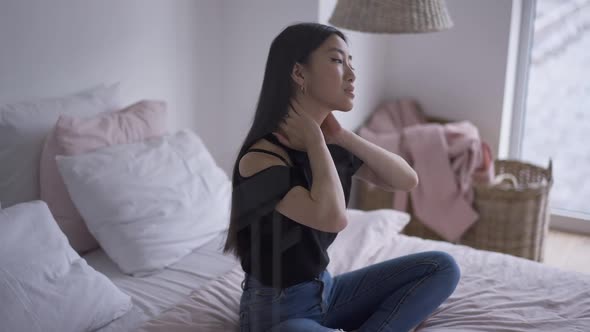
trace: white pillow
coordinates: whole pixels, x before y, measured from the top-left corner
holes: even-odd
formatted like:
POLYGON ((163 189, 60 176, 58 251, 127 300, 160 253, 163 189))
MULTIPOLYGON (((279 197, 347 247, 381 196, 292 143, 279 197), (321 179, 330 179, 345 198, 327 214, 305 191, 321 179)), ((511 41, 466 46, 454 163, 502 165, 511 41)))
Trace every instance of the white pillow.
POLYGON ((328 250, 330 261, 328 268, 330 272, 334 275, 361 268, 366 265, 367 257, 360 257, 358 248, 362 248, 365 254, 373 255, 383 248, 383 244, 394 240, 398 234, 409 222, 411 217, 408 213, 401 211, 390 209, 379 209, 366 211, 355 209, 347 209, 348 223, 346 228, 340 232, 328 250))
POLYGON ((107 277, 93 269, 70 247, 66 238, 54 220, 46 204, 42 200, 18 204, 0 211, 0 321, 0 331, 51 331, 74 332, 95 330, 125 314, 132 306, 131 298, 118 289, 107 277))
POLYGON ((367 223, 374 223, 378 221, 383 222, 387 224, 388 231, 400 233, 410 221, 411 217, 407 212, 391 209, 386 209, 364 210, 347 208, 348 225, 345 229, 346 232, 356 232, 361 231, 365 228, 367 223))
POLYGON ((136 143, 110 146, 81 155, 56 157, 58 168, 75 205, 80 212, 89 230, 107 254, 124 273, 140 276, 148 275, 176 262, 196 248, 206 243, 229 226, 231 182, 224 171, 219 168, 199 137, 188 129, 176 133, 149 139, 136 143))
POLYGON ((54 126, 60 114, 79 116, 93 115, 105 111, 111 111, 119 108, 119 83, 108 86, 100 86, 80 93, 58 98, 50 98, 9 104, 0 106, 0 199, 6 208, 17 203, 40 199, 39 182, 40 158, 45 138, 54 126))

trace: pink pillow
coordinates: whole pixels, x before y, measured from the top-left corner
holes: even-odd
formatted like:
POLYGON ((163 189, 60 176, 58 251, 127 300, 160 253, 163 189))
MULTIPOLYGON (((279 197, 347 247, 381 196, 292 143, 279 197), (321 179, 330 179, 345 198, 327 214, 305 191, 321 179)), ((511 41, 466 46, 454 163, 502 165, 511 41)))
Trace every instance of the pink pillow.
POLYGON ((86 153, 107 146, 137 142, 147 138, 166 134, 168 129, 166 103, 162 101, 142 100, 119 111, 115 112, 102 113, 90 118, 80 118, 64 115, 60 116, 52 132, 48 135, 42 152, 40 174, 40 187, 41 199, 46 202, 58 224, 68 239, 72 247, 79 253, 84 253, 99 247, 96 240, 90 233, 78 211, 71 200, 58 169, 55 159, 55 155, 74 155, 86 153))

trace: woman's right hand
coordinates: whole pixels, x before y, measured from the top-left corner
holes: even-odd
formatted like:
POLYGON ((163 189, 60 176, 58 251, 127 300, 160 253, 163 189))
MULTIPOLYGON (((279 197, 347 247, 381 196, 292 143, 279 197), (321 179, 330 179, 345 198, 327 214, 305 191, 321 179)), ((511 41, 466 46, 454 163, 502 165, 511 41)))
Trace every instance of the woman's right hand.
POLYGON ((279 123, 279 130, 273 132, 281 143, 293 149, 301 151, 306 151, 310 145, 318 142, 324 139, 320 126, 302 109, 300 104, 294 99, 291 100, 286 117, 279 123))

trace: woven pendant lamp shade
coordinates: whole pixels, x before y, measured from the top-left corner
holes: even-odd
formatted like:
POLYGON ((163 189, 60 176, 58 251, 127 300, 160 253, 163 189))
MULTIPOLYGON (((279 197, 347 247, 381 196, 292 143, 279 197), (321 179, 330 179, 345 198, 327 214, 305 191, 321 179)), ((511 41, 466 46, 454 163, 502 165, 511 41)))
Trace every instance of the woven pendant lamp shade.
POLYGON ((338 0, 329 22, 334 26, 357 31, 375 33, 416 33, 440 31, 451 28, 453 24, 444 0, 338 0))

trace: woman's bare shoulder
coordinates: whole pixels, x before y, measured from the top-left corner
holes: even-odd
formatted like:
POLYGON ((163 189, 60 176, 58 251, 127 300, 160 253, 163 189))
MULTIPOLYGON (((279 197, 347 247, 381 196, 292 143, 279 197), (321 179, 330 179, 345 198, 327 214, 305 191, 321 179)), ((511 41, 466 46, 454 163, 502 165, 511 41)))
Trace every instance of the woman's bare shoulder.
POLYGON ((278 165, 287 166, 291 166, 292 164, 291 160, 287 152, 283 148, 272 143, 264 139, 260 139, 251 146, 250 149, 259 149, 273 152, 283 157, 288 163, 288 165, 281 159, 271 154, 260 152, 247 152, 241 159, 239 165, 239 172, 242 177, 249 177, 269 167, 278 165))
MULTIPOLYGON (((271 142, 263 138, 254 143, 250 148, 250 149, 254 148, 259 149, 270 151, 278 154, 284 158, 288 161, 290 165, 292 165, 290 157, 286 150, 282 147, 271 142)), ((263 155, 270 156, 270 155, 263 153, 255 153, 255 155, 263 155)))

